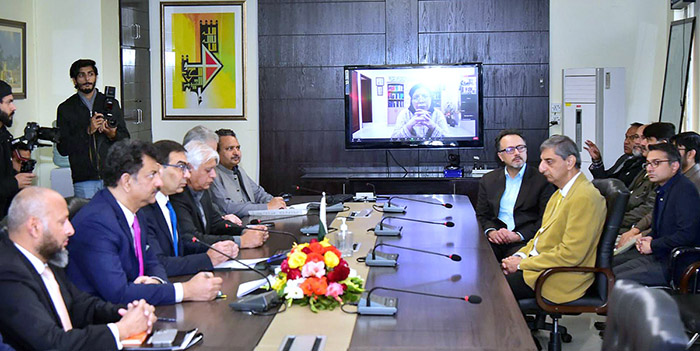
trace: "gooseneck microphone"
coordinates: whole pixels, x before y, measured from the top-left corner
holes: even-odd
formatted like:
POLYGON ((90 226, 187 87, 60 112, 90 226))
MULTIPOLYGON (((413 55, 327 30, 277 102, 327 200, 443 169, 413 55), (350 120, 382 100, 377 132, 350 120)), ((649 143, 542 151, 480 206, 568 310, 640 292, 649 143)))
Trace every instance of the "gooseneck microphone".
POLYGON ((294 218, 303 217, 317 216, 317 214, 306 214, 302 215, 293 215, 280 217, 276 217, 265 219, 252 219, 249 224, 254 225, 263 224, 274 224, 274 221, 283 220, 294 218))
MULTIPOLYGON (((292 241, 296 243, 297 238, 293 233, 285 231, 267 229, 265 230, 261 230, 262 231, 267 231, 268 233, 285 235, 291 237, 292 241)), ((250 225, 246 225, 245 227, 246 229, 259 230, 261 229, 258 229, 254 228, 254 226, 250 225)))
POLYGON ((397 265, 398 254, 380 252, 376 250, 379 246, 387 246, 407 250, 446 257, 457 262, 462 260, 461 256, 454 254, 449 255, 436 252, 395 245, 381 242, 375 245, 364 259, 365 264, 368 266, 393 267, 397 265))
POLYGON ((442 206, 449 209, 453 207, 454 206, 450 203, 446 203, 429 201, 420 199, 417 199, 399 196, 393 196, 389 198, 388 202, 387 202, 390 207, 391 205, 391 200, 394 199, 400 199, 410 201, 419 202, 429 204, 442 206))
POLYGON ((255 268, 250 266, 231 256, 215 248, 211 245, 198 239, 198 238, 192 235, 186 234, 182 236, 185 240, 190 240, 195 243, 198 243, 240 264, 250 270, 262 276, 267 282, 270 290, 261 294, 244 296, 229 304, 230 307, 238 311, 246 311, 254 314, 257 312, 265 312, 280 305, 280 299, 276 291, 272 290, 272 285, 267 275, 255 268))
POLYGON ((324 192, 319 190, 298 186, 300 185, 294 185, 296 191, 297 190, 301 190, 321 195, 324 192))
POLYGON ((436 255, 448 258, 454 261, 458 262, 462 260, 461 256, 456 254, 451 254, 449 255, 437 252, 430 251, 401 246, 385 243, 382 242, 375 245, 372 250, 372 258, 376 257, 375 255, 377 247, 381 246, 385 246, 397 248, 412 251, 420 252, 428 254, 436 255))
POLYGON ((453 296, 429 293, 400 289, 378 286, 369 290, 366 295, 361 298, 358 304, 358 314, 365 315, 393 315, 397 313, 397 306, 398 298, 390 297, 382 297, 375 295, 372 299, 372 293, 376 290, 385 290, 434 297, 447 299, 460 300, 474 304, 478 304, 482 302, 482 298, 477 295, 453 296))
POLYGON ((383 217, 374 229, 375 235, 380 236, 399 236, 403 227, 396 227, 388 225, 384 225, 384 221, 388 219, 392 219, 423 223, 429 224, 442 225, 450 228, 455 226, 454 222, 450 221, 442 222, 438 222, 422 220, 393 216, 383 217))
POLYGON ((372 183, 367 182, 366 185, 367 186, 371 187, 372 189, 373 194, 376 196, 376 188, 374 184, 372 183))

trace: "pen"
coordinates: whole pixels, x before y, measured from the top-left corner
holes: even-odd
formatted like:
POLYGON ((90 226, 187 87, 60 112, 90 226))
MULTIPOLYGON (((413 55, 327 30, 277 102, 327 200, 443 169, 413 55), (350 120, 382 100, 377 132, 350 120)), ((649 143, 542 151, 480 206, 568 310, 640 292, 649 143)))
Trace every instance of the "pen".
POLYGON ((159 318, 158 316, 157 321, 162 322, 176 322, 178 321, 174 318, 160 317, 159 318))

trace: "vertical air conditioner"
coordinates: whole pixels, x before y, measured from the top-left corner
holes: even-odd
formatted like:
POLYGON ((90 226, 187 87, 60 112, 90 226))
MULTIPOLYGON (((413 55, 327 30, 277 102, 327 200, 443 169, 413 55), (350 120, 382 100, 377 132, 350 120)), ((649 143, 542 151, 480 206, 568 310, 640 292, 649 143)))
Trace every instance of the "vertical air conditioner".
POLYGON ((563 134, 568 136, 576 143, 582 158, 581 169, 588 178, 593 179, 588 169, 591 163, 591 157, 583 148, 585 140, 591 140, 599 147, 606 168, 611 167, 617 159, 624 152, 623 145, 627 128, 625 98, 625 68, 573 68, 563 70, 563 108, 562 114, 563 134))

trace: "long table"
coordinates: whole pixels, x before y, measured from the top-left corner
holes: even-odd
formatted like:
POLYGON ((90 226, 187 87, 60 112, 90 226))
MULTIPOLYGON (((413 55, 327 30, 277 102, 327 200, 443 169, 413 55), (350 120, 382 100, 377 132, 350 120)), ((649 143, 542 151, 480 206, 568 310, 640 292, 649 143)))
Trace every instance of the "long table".
MULTIPOLYGON (((356 257, 365 256, 375 240, 374 234, 366 231, 382 219, 382 214, 375 211, 370 218, 357 219, 348 223, 356 241, 366 242, 348 262, 362 274, 366 274, 366 288, 380 286, 453 296, 478 295, 484 299, 481 304, 381 290, 374 292, 380 295, 398 297, 398 313, 394 316, 361 316, 345 314, 338 309, 314 314, 306 307, 294 306, 279 316, 254 316, 231 310, 228 304, 233 301, 239 284, 260 277, 252 271, 216 271, 224 281, 223 291, 229 298, 210 302, 191 302, 156 308, 160 317, 176 318, 178 322, 161 326, 182 329, 199 328, 206 336, 194 350, 277 350, 285 334, 326 334, 326 350, 511 350, 536 350, 535 345, 521 313, 487 241, 479 229, 473 208, 468 198, 462 195, 439 195, 425 196, 411 195, 412 198, 453 203, 453 209, 395 198, 391 203, 408 206, 406 214, 384 214, 391 216, 442 222, 451 220, 456 225, 452 227, 388 219, 384 223, 403 226, 403 235, 396 238, 384 237, 380 240, 396 245, 460 255, 463 261, 453 262, 447 258, 389 247, 381 247, 380 251, 400 254, 397 268, 379 267, 368 269, 356 261, 356 257)), ((262 248, 241 250, 241 258, 266 257, 290 246, 290 237, 272 234, 270 239, 262 248)), ((274 229, 295 233, 300 243, 310 239, 299 233, 299 228, 318 223, 318 215, 276 221, 274 229)), ((371 208, 371 203, 348 203, 351 209, 371 208)), ((338 228, 339 222, 328 215, 328 226, 338 228)))

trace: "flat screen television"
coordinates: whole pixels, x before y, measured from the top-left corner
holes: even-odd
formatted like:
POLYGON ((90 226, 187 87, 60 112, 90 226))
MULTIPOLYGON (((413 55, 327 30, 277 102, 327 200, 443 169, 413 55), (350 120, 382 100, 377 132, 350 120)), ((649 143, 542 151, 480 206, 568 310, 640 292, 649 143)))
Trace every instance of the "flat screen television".
POLYGON ((345 119, 345 149, 437 148, 466 147, 483 147, 483 124, 482 63, 465 63, 461 64, 437 65, 361 66, 344 66, 345 119))

